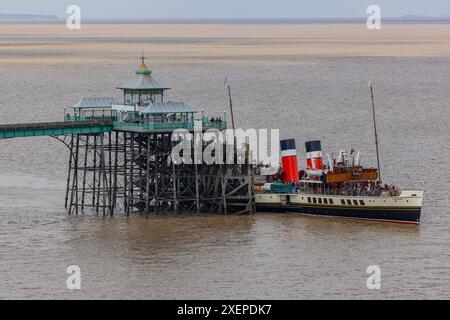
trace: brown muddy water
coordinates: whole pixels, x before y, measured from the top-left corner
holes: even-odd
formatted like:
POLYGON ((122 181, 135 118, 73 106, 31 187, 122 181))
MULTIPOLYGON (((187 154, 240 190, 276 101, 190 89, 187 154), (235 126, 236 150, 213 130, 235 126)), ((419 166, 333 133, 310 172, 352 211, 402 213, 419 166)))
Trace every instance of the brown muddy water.
POLYGON ((223 87, 223 77, 232 78, 237 126, 245 128, 280 128, 282 138, 296 138, 300 157, 303 161, 303 141, 320 138, 325 152, 337 152, 342 148, 358 147, 362 152, 364 164, 375 165, 370 104, 367 83, 370 76, 374 85, 378 115, 383 174, 386 182, 425 188, 422 226, 416 227, 293 215, 261 214, 250 216, 140 216, 103 218, 90 214, 70 218, 63 208, 68 152, 62 144, 51 138, 31 138, 0 141, 0 298, 137 299, 187 298, 200 299, 228 298, 297 299, 450 298, 450 214, 449 209, 450 123, 450 25, 387 25, 377 34, 357 25, 137 25, 87 26, 78 33, 68 31, 58 25, 0 25, 0 123, 61 120, 64 106, 71 106, 83 96, 121 96, 115 88, 133 76, 141 49, 145 50, 155 78, 172 89, 167 99, 184 101, 210 113, 221 112, 227 108, 227 94, 223 87), (66 266, 75 264, 81 267, 82 291, 66 290, 66 266), (366 269, 370 264, 381 267, 381 290, 368 290, 366 269))

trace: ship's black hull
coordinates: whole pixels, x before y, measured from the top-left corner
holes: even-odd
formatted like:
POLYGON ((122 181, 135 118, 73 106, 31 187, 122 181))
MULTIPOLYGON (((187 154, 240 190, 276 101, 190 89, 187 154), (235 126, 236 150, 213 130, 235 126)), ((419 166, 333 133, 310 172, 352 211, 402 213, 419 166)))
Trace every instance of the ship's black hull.
POLYGON ((420 222, 421 208, 360 208, 338 207, 301 206, 299 205, 287 205, 283 206, 277 205, 261 205, 257 204, 256 208, 258 212, 274 212, 293 213, 324 216, 349 218, 382 221, 409 224, 419 224, 420 222))

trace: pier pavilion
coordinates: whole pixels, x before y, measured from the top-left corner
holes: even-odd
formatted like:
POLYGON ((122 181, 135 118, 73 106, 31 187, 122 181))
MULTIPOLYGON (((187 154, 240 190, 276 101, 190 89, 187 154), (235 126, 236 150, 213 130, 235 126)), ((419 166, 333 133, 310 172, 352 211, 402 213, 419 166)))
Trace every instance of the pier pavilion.
POLYGON ((202 127, 206 130, 214 128, 219 129, 227 129, 226 112, 219 116, 212 119, 205 117, 204 112, 201 112, 183 102, 164 101, 164 95, 165 91, 171 89, 161 85, 153 78, 152 73, 145 63, 145 57, 142 57, 142 62, 138 70, 135 71, 135 77, 125 85, 116 87, 124 92, 122 102, 118 102, 114 97, 103 97, 83 98, 71 108, 65 109, 65 120, 74 122, 103 119, 112 119, 115 130, 144 133, 157 132, 171 132, 176 129, 193 129, 195 122, 201 122, 202 127))
POLYGON ((109 121, 113 124, 111 132, 95 134, 83 134, 73 135, 67 144, 70 149, 69 169, 67 181, 66 204, 70 214, 76 214, 88 207, 93 207, 95 211, 112 215, 118 206, 128 214, 132 212, 146 213, 183 212, 231 213, 238 214, 254 212, 253 171, 251 163, 214 165, 196 164, 178 164, 170 163, 170 153, 175 144, 170 137, 175 129, 193 130, 196 123, 201 125, 203 130, 213 129, 222 130, 227 128, 226 113, 210 119, 202 112, 184 102, 165 101, 165 93, 169 88, 161 85, 154 78, 143 57, 142 62, 131 81, 118 87, 122 92, 124 98, 103 97, 83 98, 72 107, 65 110, 65 121, 76 123, 94 121, 109 121))
MULTIPOLYGON (((222 130, 227 128, 226 113, 210 119, 202 112, 184 102, 165 101, 165 92, 170 88, 159 85, 145 63, 145 57, 141 57, 142 62, 133 79, 126 84, 118 87, 122 92, 123 98, 118 100, 113 97, 85 97, 73 106, 64 109, 64 122, 33 123, 0 125, 0 140, 21 137, 51 136, 63 142, 70 149, 65 201, 65 205, 70 215, 90 211, 112 216, 117 210, 125 213, 160 214, 168 212, 183 212, 236 214, 253 213, 255 209, 255 199, 253 189, 253 169, 249 159, 243 164, 173 164, 170 155, 175 144, 171 136, 174 130, 179 129, 193 130, 195 124, 201 124, 203 131, 210 129, 222 130)), ((223 158, 227 158, 225 150, 223 158)))

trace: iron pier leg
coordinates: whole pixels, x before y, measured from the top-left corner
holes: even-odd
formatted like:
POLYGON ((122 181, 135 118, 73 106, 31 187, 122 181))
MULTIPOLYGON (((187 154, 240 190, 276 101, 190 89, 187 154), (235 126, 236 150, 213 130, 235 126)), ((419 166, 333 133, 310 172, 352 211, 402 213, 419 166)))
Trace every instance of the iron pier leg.
POLYGON ((70 181, 72 166, 73 156, 73 134, 71 137, 70 148, 69 165, 68 169, 67 182, 66 188, 65 203, 65 209, 69 208, 68 207, 69 192, 70 186, 70 181))
POLYGON ((172 161, 172 171, 173 189, 173 201, 174 211, 177 212, 178 212, 178 204, 177 185, 177 181, 175 165, 174 161, 172 161))
POLYGON ((117 194, 118 190, 117 189, 118 183, 117 178, 118 180, 118 160, 119 138, 119 134, 117 131, 115 134, 115 145, 114 168, 114 172, 113 199, 111 209, 111 216, 115 215, 114 214, 115 208, 117 204, 117 194))
POLYGON ((89 148, 88 150, 89 144, 89 135, 86 135, 86 143, 85 148, 84 163, 83 172, 82 191, 82 198, 81 207, 83 211, 84 209, 85 197, 86 187, 86 183, 87 165, 88 156, 89 148))
POLYGON ((134 207, 134 171, 135 151, 135 134, 131 132, 131 149, 130 174, 130 179, 129 198, 129 204, 128 208, 130 212, 134 207))
POLYGON ((112 216, 112 212, 113 204, 112 205, 113 197, 112 193, 113 191, 113 180, 112 176, 113 172, 112 163, 112 135, 110 131, 108 134, 108 171, 109 175, 108 184, 108 213, 111 217, 112 216))
POLYGON ((71 208, 69 214, 73 213, 72 212, 73 207, 75 207, 75 212, 77 216, 78 214, 78 170, 79 150, 79 134, 78 136, 77 134, 76 139, 75 160, 73 174, 73 184, 71 200, 71 208), (75 196, 75 204, 74 201, 74 194, 75 196))
MULTIPOLYGON (((92 137, 94 138, 93 151, 94 158, 93 159, 93 165, 92 169, 93 173, 92 195, 92 206, 95 207, 96 205, 96 188, 97 168, 97 136, 95 135, 92 137)), ((98 208, 96 210, 98 213, 98 208)))
POLYGON ((199 185, 199 178, 198 165, 199 164, 195 163, 195 189, 196 195, 195 197, 196 201, 195 206, 196 204, 196 210, 197 214, 200 213, 200 202, 199 185))
POLYGON ((158 166, 159 157, 158 150, 158 140, 157 135, 153 135, 152 137, 154 141, 153 145, 155 149, 153 150, 155 159, 154 160, 154 191, 155 195, 154 212, 156 214, 158 214, 159 208, 159 187, 158 166))
POLYGON ((149 133, 146 137, 146 142, 147 146, 146 153, 147 154, 146 159, 147 160, 146 167, 146 195, 145 200, 146 198, 145 205, 145 210, 147 214, 150 212, 150 203, 151 199, 150 194, 150 147, 151 137, 149 133))
POLYGON ((220 173, 220 177, 222 185, 222 192, 223 210, 224 214, 226 215, 228 214, 227 201, 226 196, 227 184, 226 177, 224 174, 223 169, 223 165, 220 165, 219 167, 220 173))
POLYGON ((145 211, 144 192, 144 187, 143 166, 143 156, 144 158, 142 144, 145 143, 145 135, 141 134, 142 135, 138 135, 137 144, 138 142, 138 158, 137 162, 139 167, 138 169, 139 181, 139 213, 142 213, 141 214, 145 211))

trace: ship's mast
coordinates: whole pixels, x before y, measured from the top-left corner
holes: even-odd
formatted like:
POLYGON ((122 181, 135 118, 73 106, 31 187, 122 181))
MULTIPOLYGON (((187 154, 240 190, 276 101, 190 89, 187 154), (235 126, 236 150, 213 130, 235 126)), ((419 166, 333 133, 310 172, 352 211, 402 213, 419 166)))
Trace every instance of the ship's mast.
POLYGON ((379 150, 378 138, 376 120, 375 106, 374 99, 373 88, 370 80, 369 82, 369 86, 371 95, 372 107, 373 114, 374 132, 375 139, 376 153, 377 158, 378 176, 378 180, 381 181, 380 161, 379 150))
POLYGON ((229 103, 231 116, 233 133, 233 151, 235 159, 237 159, 237 141, 235 131, 235 126, 233 108, 232 98, 231 89, 230 78, 228 77, 226 77, 224 81, 224 85, 227 87, 228 91, 229 103))
POLYGON ((233 109, 232 97, 231 90, 231 86, 229 77, 226 77, 224 81, 224 85, 226 86, 228 90, 229 102, 231 116, 232 124, 232 129, 235 130, 234 116, 233 109))

